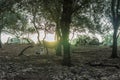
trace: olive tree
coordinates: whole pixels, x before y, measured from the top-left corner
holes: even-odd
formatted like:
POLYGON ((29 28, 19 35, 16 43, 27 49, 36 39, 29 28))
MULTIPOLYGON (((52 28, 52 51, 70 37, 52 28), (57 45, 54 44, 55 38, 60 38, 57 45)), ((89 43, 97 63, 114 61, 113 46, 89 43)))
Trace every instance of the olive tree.
POLYGON ((113 31, 114 29, 113 38, 113 46, 112 53, 111 57, 114 58, 118 57, 117 50, 117 35, 120 23, 120 10, 119 12, 120 8, 120 0, 112 0, 111 3, 111 7, 112 19, 113 31))

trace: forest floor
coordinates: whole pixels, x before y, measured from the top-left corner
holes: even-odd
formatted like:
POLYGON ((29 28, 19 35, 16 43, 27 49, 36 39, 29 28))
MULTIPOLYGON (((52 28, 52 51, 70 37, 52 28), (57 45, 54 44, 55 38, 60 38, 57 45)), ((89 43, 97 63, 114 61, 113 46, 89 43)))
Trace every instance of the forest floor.
MULTIPOLYGON (((45 54, 40 55, 36 54, 35 53, 36 49, 39 49, 39 47, 29 48, 26 52, 25 50, 24 55, 20 56, 17 55, 28 45, 4 45, 2 49, 0 49, 0 80, 120 80, 120 58, 117 58, 113 59, 109 58, 111 54, 111 48, 109 47, 95 47, 97 46, 89 47, 78 47, 73 49, 71 54, 72 62, 73 65, 70 67, 63 66, 61 65, 62 57, 55 56, 54 51, 55 50, 49 50, 49 55, 45 54)), ((120 52, 120 48, 118 48, 118 55, 120 52)))

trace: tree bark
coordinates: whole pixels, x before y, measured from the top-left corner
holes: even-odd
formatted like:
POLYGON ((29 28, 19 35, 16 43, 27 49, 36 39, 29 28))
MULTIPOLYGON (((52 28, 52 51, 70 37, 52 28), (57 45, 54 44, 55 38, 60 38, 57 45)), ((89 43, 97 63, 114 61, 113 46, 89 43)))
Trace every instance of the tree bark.
POLYGON ((112 53, 111 58, 118 58, 117 51, 117 30, 119 29, 114 29, 113 38, 113 47, 112 45, 113 49, 112 47, 112 53))
POLYGON ((44 32, 45 32, 45 35, 43 39, 43 43, 44 47, 46 50, 46 54, 49 55, 48 49, 46 45, 45 44, 46 32, 46 28, 44 32))
POLYGON ((61 49, 62 46, 60 40, 57 45, 56 52, 57 57, 58 56, 62 56, 62 50, 61 52, 62 48, 61 49))
POLYGON ((119 17, 120 19, 119 11, 118 11, 120 3, 120 0, 112 0, 111 5, 111 9, 112 17, 113 23, 112 21, 114 31, 113 36, 113 45, 111 58, 118 58, 117 49, 117 34, 119 26, 119 21, 120 23, 119 17))
POLYGON ((0 28, 0 48, 2 48, 2 46, 1 35, 2 30, 0 28))
POLYGON ((62 38, 63 52, 63 63, 62 61, 63 65, 67 66, 71 66, 71 61, 70 50, 69 37, 69 33, 71 20, 72 14, 72 4, 73 4, 72 0, 66 1, 68 0, 64 0, 63 3, 63 10, 60 23, 61 30, 62 34, 62 38))
POLYGON ((36 17, 36 12, 34 12, 33 15, 33 24, 35 29, 37 33, 37 37, 39 45, 41 45, 40 36, 39 29, 38 31, 36 24, 35 23, 36 19, 35 21, 36 17))
POLYGON ((57 22, 56 33, 56 38, 58 43, 56 49, 56 55, 58 56, 62 56, 62 51, 60 50, 62 50, 61 46, 62 48, 61 40, 60 31, 59 24, 57 22))
POLYGON ((1 19, 0 32, 0 48, 2 48, 2 39, 1 41, 2 38, 1 33, 2 35, 2 30, 4 26, 3 25, 3 13, 0 14, 1 18, 0 19, 1 19))

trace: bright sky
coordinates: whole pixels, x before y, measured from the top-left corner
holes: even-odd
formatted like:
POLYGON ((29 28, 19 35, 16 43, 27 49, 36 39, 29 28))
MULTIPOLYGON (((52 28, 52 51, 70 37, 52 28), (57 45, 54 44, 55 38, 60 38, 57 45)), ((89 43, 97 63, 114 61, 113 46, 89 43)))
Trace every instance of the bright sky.
POLYGON ((1 37, 2 43, 8 42, 7 41, 7 40, 9 37, 13 37, 11 35, 7 35, 3 33, 2 33, 1 37))
MULTIPOLYGON (((14 36, 7 34, 2 33, 1 37, 2 35, 2 43, 6 43, 8 38, 13 38, 14 36)), ((51 41, 49 42, 54 41, 56 40, 54 39, 55 37, 54 38, 55 34, 47 34, 45 40, 47 41, 51 41)), ((38 40, 37 39, 37 34, 29 34, 29 38, 32 39, 36 44, 38 40)), ((43 40, 44 36, 45 36, 43 31, 41 31, 40 34, 40 40, 43 40)), ((24 35, 24 37, 28 37, 28 35, 24 35)))
MULTIPOLYGON (((55 34, 47 34, 45 40, 47 41, 51 41, 49 42, 55 41, 55 34)), ((14 37, 14 36, 6 34, 3 33, 2 36, 2 42, 5 43, 6 43, 8 38, 10 37, 10 38, 14 37)), ((29 34, 29 38, 32 39, 36 44, 38 40, 37 39, 37 34, 29 34)), ((44 32, 42 30, 40 33, 40 40, 43 40, 44 36, 44 32)), ((101 36, 97 34, 95 34, 96 36, 100 41, 101 43, 102 39, 101 36)), ((71 33, 69 38, 71 39, 73 35, 71 33)), ((77 38, 76 34, 75 33, 74 38, 77 38)), ((28 35, 26 35, 23 37, 28 37, 28 35)))

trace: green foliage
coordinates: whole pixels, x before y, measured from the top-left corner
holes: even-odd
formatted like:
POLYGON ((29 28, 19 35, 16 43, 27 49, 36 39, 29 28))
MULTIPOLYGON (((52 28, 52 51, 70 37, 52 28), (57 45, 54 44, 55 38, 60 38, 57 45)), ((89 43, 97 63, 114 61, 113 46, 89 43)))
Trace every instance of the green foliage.
POLYGON ((3 16, 2 14, 2 21, 1 22, 3 27, 3 31, 16 36, 16 37, 20 37, 23 33, 24 32, 26 31, 27 21, 27 20, 26 16, 19 12, 15 11, 16 12, 12 11, 5 11, 3 16))
POLYGON ((80 35, 76 41, 76 46, 77 46, 81 45, 79 46, 90 45, 99 45, 99 40, 95 37, 91 37, 87 35, 80 35))
POLYGON ((34 44, 34 43, 31 39, 27 38, 20 38, 14 37, 16 38, 8 38, 8 40, 6 44, 34 44))
POLYGON ((105 36, 103 40, 103 45, 107 46, 111 46, 113 41, 113 39, 112 34, 109 34, 105 35, 105 36))
POLYGON ((21 27, 21 26, 25 26, 27 24, 27 21, 25 15, 22 15, 21 13, 17 12, 14 13, 13 12, 6 12, 4 13, 3 22, 6 27, 15 29, 14 28, 21 27), (18 26, 16 27, 16 26, 18 26), (13 28, 13 27, 15 27, 13 28))
POLYGON ((89 45, 99 45, 100 44, 98 38, 94 37, 92 38, 91 39, 89 43, 89 45))
POLYGON ((48 19, 57 23, 60 19, 62 10, 62 5, 61 0, 42 0, 42 5, 41 6, 42 8, 41 9, 42 15, 48 19))
MULTIPOLYGON (((105 35, 103 41, 103 45, 108 46, 114 45, 113 44, 113 33, 105 35)), ((117 42, 118 46, 120 46, 120 37, 118 37, 117 42)))

